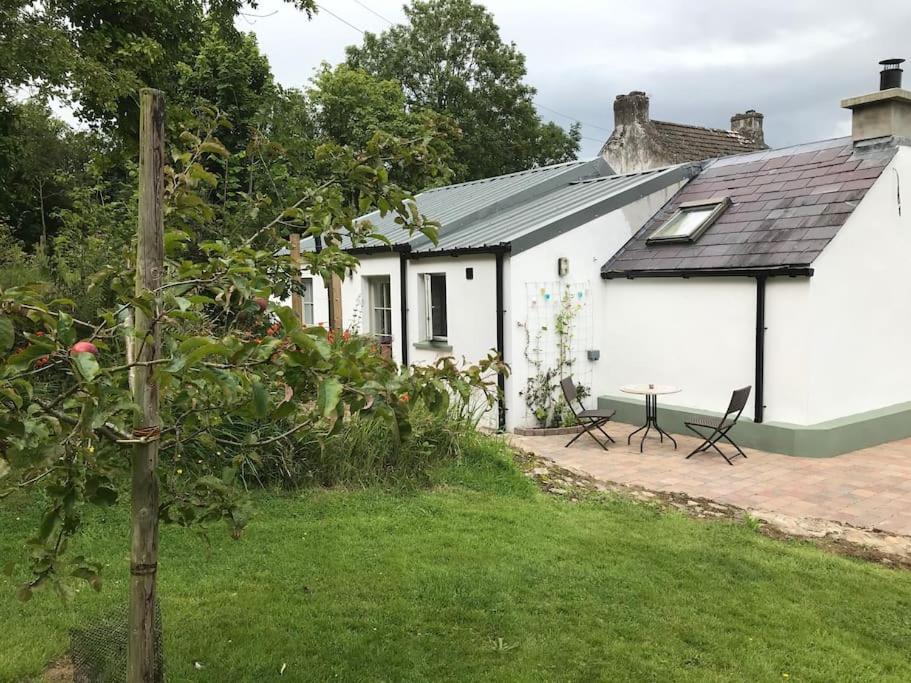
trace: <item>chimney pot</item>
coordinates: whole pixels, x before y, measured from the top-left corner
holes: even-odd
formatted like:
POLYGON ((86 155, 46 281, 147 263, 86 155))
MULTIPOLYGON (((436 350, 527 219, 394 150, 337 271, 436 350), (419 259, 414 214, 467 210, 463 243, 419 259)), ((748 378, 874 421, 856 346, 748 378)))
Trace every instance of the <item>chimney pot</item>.
POLYGON ((749 139, 761 147, 765 147, 763 128, 763 123, 764 115, 752 109, 748 109, 746 112, 734 114, 731 118, 731 130, 749 139))
POLYGON ((650 119, 649 114, 649 99, 647 93, 640 91, 633 91, 626 95, 617 95, 614 102, 614 123, 615 127, 633 125, 637 124, 644 125, 648 123, 650 119))
POLYGON ((893 58, 880 61, 879 64, 883 66, 880 76, 880 90, 884 90, 888 89, 901 87, 903 71, 900 66, 905 60, 901 58, 893 58))

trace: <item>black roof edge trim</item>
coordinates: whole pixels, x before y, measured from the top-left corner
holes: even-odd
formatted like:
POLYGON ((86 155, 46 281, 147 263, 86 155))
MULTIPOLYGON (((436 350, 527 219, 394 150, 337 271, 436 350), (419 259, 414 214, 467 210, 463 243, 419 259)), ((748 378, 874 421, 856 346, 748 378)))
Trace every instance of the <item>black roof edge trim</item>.
POLYGON ((424 258, 428 258, 450 256, 455 257, 464 255, 483 254, 488 254, 492 255, 509 253, 511 250, 511 246, 508 242, 495 245, 472 247, 460 247, 430 251, 414 251, 410 252, 408 258, 414 260, 424 258))
POLYGON ((755 268, 709 269, 646 270, 601 272, 602 279, 673 278, 714 277, 812 277, 814 273, 813 267, 799 266, 785 266, 781 267, 755 268))
POLYGON ((346 248, 342 250, 346 253, 354 255, 366 255, 382 253, 411 253, 411 244, 393 244, 391 245, 376 245, 346 248))

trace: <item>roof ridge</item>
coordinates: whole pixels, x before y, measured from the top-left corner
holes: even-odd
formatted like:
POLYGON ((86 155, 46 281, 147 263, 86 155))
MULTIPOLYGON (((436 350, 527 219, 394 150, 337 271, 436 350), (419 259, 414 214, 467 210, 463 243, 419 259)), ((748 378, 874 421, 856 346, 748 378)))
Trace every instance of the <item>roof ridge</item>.
POLYGON ((650 122, 661 125, 669 125, 674 126, 708 131, 722 133, 740 138, 746 141, 750 141, 750 139, 738 132, 728 129, 697 125, 695 124, 686 124, 674 122, 662 121, 652 119, 650 122))
POLYGON ((593 160, 577 160, 579 159, 542 166, 538 166, 495 176, 471 180, 453 184, 425 189, 414 196, 455 188, 490 182, 498 180, 547 171, 566 166, 583 165, 588 163, 593 160))

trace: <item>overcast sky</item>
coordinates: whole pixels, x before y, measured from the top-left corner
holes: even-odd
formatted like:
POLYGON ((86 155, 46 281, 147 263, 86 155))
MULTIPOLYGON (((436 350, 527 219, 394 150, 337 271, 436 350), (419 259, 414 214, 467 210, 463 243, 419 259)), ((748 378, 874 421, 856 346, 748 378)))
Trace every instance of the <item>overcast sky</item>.
MULTIPOLYGON (((841 99, 878 89, 879 59, 911 56, 911 0, 771 0, 767 2, 650 0, 635 3, 610 0, 485 0, 506 41, 513 41, 527 57, 528 82, 538 89, 539 114, 566 127, 574 118, 583 122, 582 157, 594 157, 613 125, 612 101, 617 93, 643 89, 650 95, 652 119, 728 128, 731 114, 753 108, 765 114, 766 143, 779 146, 844 135, 850 132, 850 114, 838 106, 841 99)), ((341 62, 346 44, 360 43, 360 33, 328 13, 333 13, 361 30, 379 32, 404 18, 401 1, 383 0, 320 0, 324 10, 311 20, 280 0, 262 0, 256 16, 241 16, 237 26, 255 32, 279 82, 287 86, 304 87, 321 61, 341 62)), ((911 85, 911 71, 907 72, 905 86, 911 85)))

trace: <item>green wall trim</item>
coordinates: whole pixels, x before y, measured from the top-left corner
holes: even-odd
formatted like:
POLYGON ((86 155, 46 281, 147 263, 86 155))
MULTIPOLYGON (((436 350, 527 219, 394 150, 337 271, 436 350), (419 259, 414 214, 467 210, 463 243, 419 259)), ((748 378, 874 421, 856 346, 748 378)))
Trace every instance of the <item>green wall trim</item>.
MULTIPOLYGON (((911 437, 911 401, 811 425, 801 425, 778 422, 755 423, 744 416, 730 432, 733 439, 743 446, 770 452, 805 457, 830 457, 904 438, 911 437)), ((637 425, 644 422, 644 401, 617 396, 600 396, 597 406, 616 410, 615 421, 637 425)), ((671 433, 693 435, 684 425, 686 417, 698 415, 721 416, 718 413, 662 404, 659 398, 658 419, 663 429, 671 433)))

